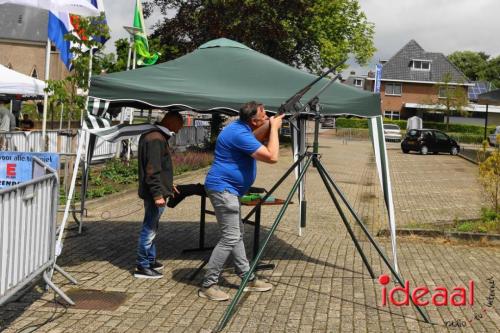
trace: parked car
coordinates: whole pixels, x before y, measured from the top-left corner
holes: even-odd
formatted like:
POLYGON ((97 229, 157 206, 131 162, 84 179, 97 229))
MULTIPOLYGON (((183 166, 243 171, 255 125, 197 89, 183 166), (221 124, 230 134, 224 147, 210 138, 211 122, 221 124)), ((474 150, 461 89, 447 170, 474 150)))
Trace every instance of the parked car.
POLYGON ((490 146, 496 146, 496 139, 497 135, 500 135, 500 126, 497 126, 494 133, 489 135, 488 138, 488 139, 490 146))
POLYGON ((449 153, 452 155, 457 155, 460 151, 460 147, 457 142, 442 131, 431 129, 413 129, 408 131, 406 136, 401 143, 401 148, 404 153, 408 153, 411 151, 416 151, 423 155, 425 155, 431 152, 435 154, 440 152, 449 153))
POLYGON ((401 130, 399 126, 394 124, 383 124, 385 140, 387 141, 391 141, 400 142, 402 137, 401 130))

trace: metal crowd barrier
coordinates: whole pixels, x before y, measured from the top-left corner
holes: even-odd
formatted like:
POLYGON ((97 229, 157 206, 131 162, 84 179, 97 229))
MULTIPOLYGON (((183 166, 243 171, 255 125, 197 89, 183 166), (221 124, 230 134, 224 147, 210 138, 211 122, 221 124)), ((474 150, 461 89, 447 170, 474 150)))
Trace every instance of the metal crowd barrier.
MULTIPOLYGON (((16 131, 12 132, 4 132, 0 133, 0 150, 9 151, 36 152, 41 152, 45 151, 42 146, 41 141, 42 135, 42 131, 16 131)), ((81 137, 79 129, 78 133, 66 131, 48 130, 46 133, 48 139, 47 146, 47 152, 52 152, 62 154, 76 154, 75 150, 78 145, 78 139, 81 137)), ((93 157, 93 161, 97 161, 114 157, 118 148, 118 144, 105 141, 99 138, 97 138, 96 145, 93 157)))
POLYGON ((10 298, 43 273, 45 282, 65 299, 68 303, 73 304, 67 296, 53 284, 46 272, 54 268, 59 271, 72 282, 77 282, 55 264, 56 225, 59 191, 58 174, 38 159, 34 158, 37 164, 43 167, 47 174, 43 174, 30 181, 0 190, 0 306, 7 302, 10 298))
POLYGON ((184 127, 174 136, 175 140, 172 145, 174 147, 182 147, 195 146, 199 146, 203 144, 208 140, 210 133, 210 126, 190 126, 188 127, 184 127))
MULTIPOLYGON (((4 132, 0 133, 0 150, 11 151, 34 152, 44 152, 41 142, 42 131, 16 131, 14 132, 4 132)), ((73 135, 66 131, 49 130, 46 132, 48 139, 47 148, 47 152, 51 152, 63 154, 76 154, 75 150, 78 145, 78 140, 80 137, 80 129, 77 136, 73 142, 73 135)), ((200 146, 206 142, 210 134, 210 126, 191 126, 182 128, 176 136, 172 146, 177 147, 200 146)), ((104 160, 115 157, 121 146, 120 142, 116 143, 108 142, 98 138, 96 144, 92 161, 97 161, 104 160)), ((135 152, 137 148, 138 137, 136 141, 132 140, 132 150, 135 152)))

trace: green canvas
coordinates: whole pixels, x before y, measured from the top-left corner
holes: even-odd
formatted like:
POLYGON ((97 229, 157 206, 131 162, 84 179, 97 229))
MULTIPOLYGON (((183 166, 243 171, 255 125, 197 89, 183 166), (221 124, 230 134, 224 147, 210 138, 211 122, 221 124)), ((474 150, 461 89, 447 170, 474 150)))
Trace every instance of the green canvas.
MULTIPOLYGON (((242 44, 223 38, 205 43, 193 52, 171 61, 134 70, 92 77, 89 96, 110 101, 110 107, 129 106, 141 108, 155 108, 178 106, 188 109, 201 110, 224 109, 238 110, 243 103, 254 100, 264 103, 267 111, 277 111, 280 105, 299 90, 318 77, 289 66, 253 50, 242 44)), ((349 114, 358 116, 369 117, 380 115, 380 95, 375 94, 336 82, 319 97, 325 114, 349 114)), ((324 80, 313 87, 301 101, 306 101, 328 81, 324 80)))

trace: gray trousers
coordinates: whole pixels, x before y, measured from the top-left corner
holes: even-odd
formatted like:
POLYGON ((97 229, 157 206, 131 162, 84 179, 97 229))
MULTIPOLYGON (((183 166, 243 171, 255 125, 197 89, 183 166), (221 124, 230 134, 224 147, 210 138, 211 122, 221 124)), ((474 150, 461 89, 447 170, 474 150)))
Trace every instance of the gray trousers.
POLYGON ((242 278, 249 270, 249 263, 247 259, 243 240, 244 230, 241 218, 241 209, 239 197, 226 191, 222 192, 218 192, 207 190, 207 193, 213 206, 221 234, 221 238, 215 247, 207 264, 202 286, 206 288, 217 283, 225 263, 230 255, 233 254, 235 269, 236 273, 242 278))

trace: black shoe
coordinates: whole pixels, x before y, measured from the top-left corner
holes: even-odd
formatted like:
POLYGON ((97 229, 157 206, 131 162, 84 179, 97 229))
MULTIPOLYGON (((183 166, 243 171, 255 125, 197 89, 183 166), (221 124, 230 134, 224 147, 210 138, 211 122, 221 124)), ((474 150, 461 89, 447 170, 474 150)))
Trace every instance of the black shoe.
POLYGON ((154 279, 158 279, 163 277, 163 274, 153 269, 139 266, 137 266, 137 268, 135 272, 134 273, 134 277, 139 278, 154 279))
POLYGON ((155 270, 163 270, 164 266, 163 264, 157 261, 154 261, 156 262, 150 264, 149 268, 155 270))

